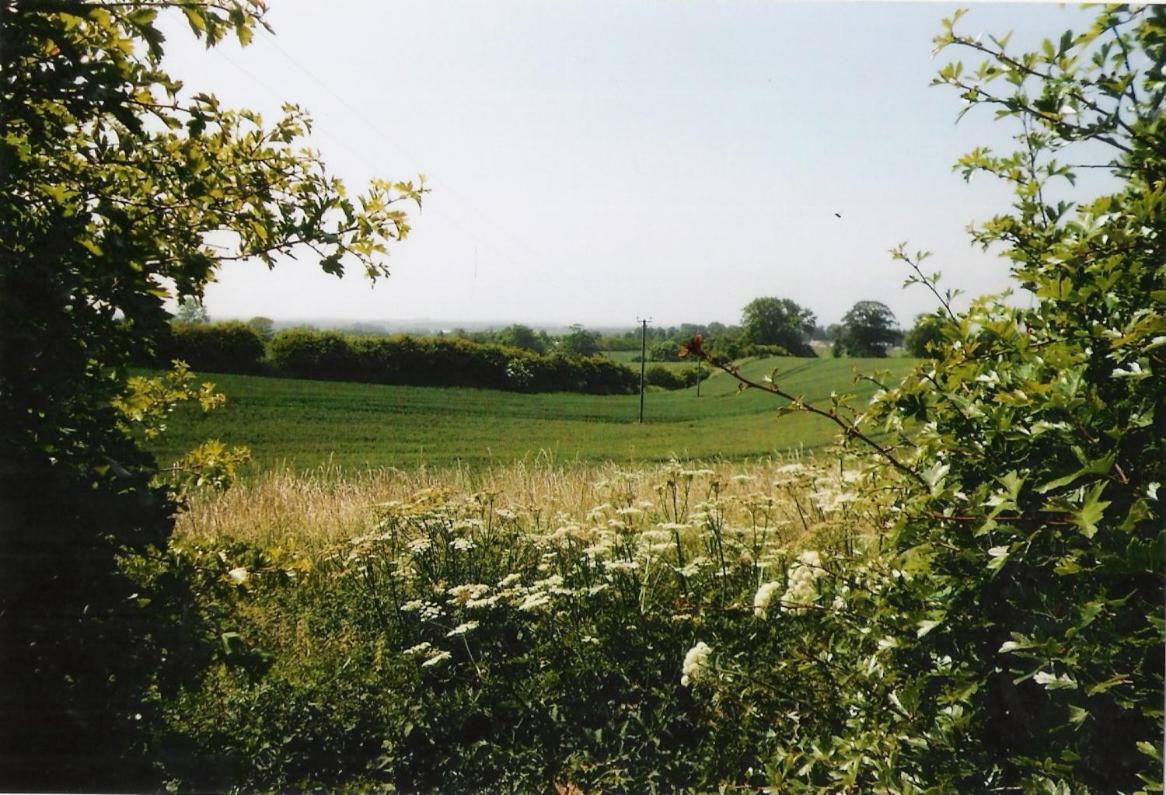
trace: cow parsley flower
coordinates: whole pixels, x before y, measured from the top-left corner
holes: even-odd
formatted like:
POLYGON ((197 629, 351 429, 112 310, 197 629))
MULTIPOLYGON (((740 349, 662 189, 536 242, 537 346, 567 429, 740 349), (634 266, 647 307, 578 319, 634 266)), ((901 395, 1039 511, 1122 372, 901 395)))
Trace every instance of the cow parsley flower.
POLYGON ((791 612, 796 612, 808 609, 806 606, 816 601, 818 597, 817 581, 824 572, 821 566, 821 558, 817 551, 809 550, 801 553, 789 569, 787 590, 782 597, 782 609, 791 612))
POLYGON ((759 587, 753 601, 755 617, 764 619, 767 615, 767 611, 776 595, 780 589, 780 584, 776 582, 766 582, 759 587))
POLYGON ((701 641, 691 648, 686 654, 683 661, 681 684, 685 686, 698 682, 704 674, 712 650, 707 644, 701 641))
POLYGON ((447 633, 446 637, 453 637, 465 634, 475 629, 479 626, 479 622, 472 620, 460 624, 456 627, 447 633))
POLYGON ((430 656, 426 661, 421 664, 421 667, 433 667, 447 660, 451 659, 452 655, 449 651, 440 651, 430 656))

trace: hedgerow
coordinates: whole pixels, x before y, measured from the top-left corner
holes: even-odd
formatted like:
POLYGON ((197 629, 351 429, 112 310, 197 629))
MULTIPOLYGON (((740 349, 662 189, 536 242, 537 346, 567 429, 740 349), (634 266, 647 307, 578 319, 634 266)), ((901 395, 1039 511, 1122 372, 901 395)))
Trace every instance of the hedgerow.
POLYGON ((401 335, 382 337, 349 337, 333 332, 296 329, 277 333, 268 345, 268 367, 271 374, 327 380, 343 380, 396 385, 472 387, 537 392, 568 391, 598 394, 628 394, 638 389, 638 373, 600 356, 572 357, 555 354, 539 354, 520 349, 454 338, 401 335))

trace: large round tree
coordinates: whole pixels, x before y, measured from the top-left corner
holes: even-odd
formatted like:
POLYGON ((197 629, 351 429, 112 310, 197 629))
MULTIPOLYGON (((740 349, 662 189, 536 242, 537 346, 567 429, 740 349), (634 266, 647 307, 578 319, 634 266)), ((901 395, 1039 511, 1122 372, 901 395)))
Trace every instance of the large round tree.
POLYGON ((841 331, 835 343, 850 356, 875 357, 886 357, 888 348, 901 340, 902 334, 897 327, 897 322, 892 311, 885 304, 875 301, 858 301, 842 318, 841 331))
POLYGON ((816 318, 810 310, 787 298, 760 297, 747 304, 742 311, 742 340, 749 344, 760 345, 779 345, 795 356, 815 356, 807 341, 816 324, 816 318))

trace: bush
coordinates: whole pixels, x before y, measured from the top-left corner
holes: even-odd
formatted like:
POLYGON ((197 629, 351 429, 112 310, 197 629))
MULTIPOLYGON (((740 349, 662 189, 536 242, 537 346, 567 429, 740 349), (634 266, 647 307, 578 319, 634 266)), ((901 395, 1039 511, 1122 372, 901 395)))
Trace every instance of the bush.
POLYGON ((679 352, 679 343, 673 340, 665 340, 656 342, 649 346, 647 351, 648 361, 659 362, 673 362, 680 361, 679 352))
POLYGON ((468 387, 539 392, 568 391, 602 394, 626 394, 638 389, 638 375, 628 368, 602 357, 568 357, 557 354, 543 355, 489 343, 478 343, 459 338, 400 335, 385 337, 347 337, 336 333, 299 329, 277 333, 269 345, 269 364, 274 374, 294 377, 402 385, 468 387))
POLYGON ((262 371, 265 352, 264 340, 254 328, 241 322, 227 322, 202 324, 176 323, 172 325, 169 336, 161 345, 163 361, 184 360, 192 370, 203 372, 242 373, 256 373, 262 371))
POLYGON ((657 365, 657 366, 648 367, 645 372, 645 382, 649 385, 663 388, 669 390, 674 390, 684 388, 686 384, 683 378, 678 375, 668 368, 657 365))
POLYGON ((350 344, 346 338, 336 332, 322 332, 309 329, 292 329, 277 333, 269 343, 268 358, 274 373, 295 377, 328 380, 340 380, 353 378, 358 371, 350 344))

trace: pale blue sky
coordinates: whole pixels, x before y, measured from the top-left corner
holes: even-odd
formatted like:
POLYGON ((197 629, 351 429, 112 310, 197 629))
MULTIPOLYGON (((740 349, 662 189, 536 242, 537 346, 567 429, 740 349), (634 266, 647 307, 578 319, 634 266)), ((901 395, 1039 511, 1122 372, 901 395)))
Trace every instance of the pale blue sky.
MULTIPOLYGON (((859 299, 883 300, 904 323, 933 305, 925 291, 899 289, 905 273, 885 253, 899 240, 932 250, 947 283, 977 295, 1007 286, 1005 264, 970 248, 964 227, 1006 206, 1008 192, 987 180, 966 184, 949 168, 958 156, 979 143, 1005 143, 1010 129, 976 112, 954 125, 961 101, 950 89, 927 87, 944 56, 932 61, 931 40, 954 4, 799 4, 728 2, 422 2, 269 0, 276 37, 205 53, 176 18, 168 24, 168 68, 190 86, 274 116, 280 100, 300 102, 317 118, 315 143, 353 190, 373 175, 402 179, 423 171, 433 189, 409 239, 390 256, 392 276, 372 289, 356 272, 341 280, 321 274, 305 260, 268 272, 258 264, 230 265, 206 294, 214 317, 406 319, 630 325, 641 315, 660 323, 738 321, 741 306, 758 295, 789 296, 832 323, 859 299)), ((960 23, 969 33, 1015 30, 1017 47, 1059 34, 1086 14, 1054 5, 979 4, 960 23)))

